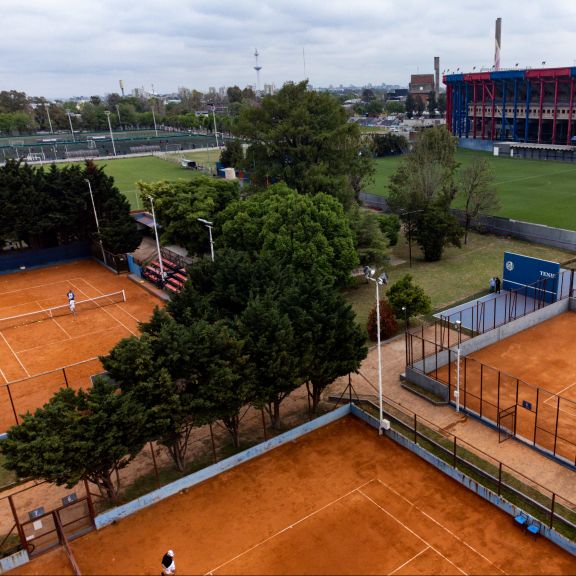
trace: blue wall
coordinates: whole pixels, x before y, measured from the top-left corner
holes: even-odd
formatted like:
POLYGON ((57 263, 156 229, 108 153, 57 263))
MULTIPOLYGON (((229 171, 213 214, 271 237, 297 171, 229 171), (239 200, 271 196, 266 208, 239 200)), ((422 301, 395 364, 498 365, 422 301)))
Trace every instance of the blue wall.
POLYGON ((548 261, 508 252, 504 252, 503 280, 502 288, 505 290, 517 290, 539 282, 537 290, 532 289, 528 289, 527 296, 534 298, 541 298, 547 302, 554 302, 557 298, 560 269, 559 263, 548 261))
POLYGON ((46 266, 61 262, 65 262, 89 258, 91 257, 91 246, 90 242, 79 242, 70 245, 36 250, 8 251, 3 251, 0 255, 0 273, 7 273, 21 270, 22 267, 31 268, 46 266))

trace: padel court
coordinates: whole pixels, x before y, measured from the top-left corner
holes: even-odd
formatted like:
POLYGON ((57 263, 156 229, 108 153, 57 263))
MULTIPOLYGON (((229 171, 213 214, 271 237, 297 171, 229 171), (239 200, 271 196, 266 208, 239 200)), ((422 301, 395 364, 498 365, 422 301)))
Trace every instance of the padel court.
MULTIPOLYGON (((158 574, 161 557, 169 549, 174 549, 177 573, 182 574, 574 574, 575 558, 542 537, 534 539, 514 523, 512 518, 386 437, 379 437, 375 430, 354 417, 346 417, 106 527, 71 542, 72 552, 82 574, 158 574)), ((19 574, 63 574, 72 572, 64 551, 58 548, 13 571, 19 574)))
POLYGON ((68 264, 0 276, 0 433, 15 423, 19 415, 42 405, 61 387, 68 386, 76 388, 90 386, 90 377, 103 371, 97 356, 105 354, 121 339, 138 333, 138 323, 147 320, 156 305, 162 302, 128 280, 126 276, 116 275, 95 262, 86 260, 68 264), (76 316, 69 310, 67 294, 70 289, 74 292, 76 301, 76 316))

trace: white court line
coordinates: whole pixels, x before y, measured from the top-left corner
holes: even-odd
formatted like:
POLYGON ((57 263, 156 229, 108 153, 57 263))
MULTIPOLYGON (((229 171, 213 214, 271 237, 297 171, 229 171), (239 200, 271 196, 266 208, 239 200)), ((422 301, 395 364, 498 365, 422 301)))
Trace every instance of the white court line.
POLYGON ((255 549, 258 548, 279 535, 296 526, 334 504, 347 497, 355 492, 359 491, 364 487, 378 479, 374 478, 353 489, 342 496, 332 501, 279 531, 266 538, 260 542, 254 545, 225 562, 205 573, 206 575, 210 575, 221 568, 250 552, 255 549))
MULTIPOLYGON (((119 324, 123 326, 126 329, 132 334, 135 336, 139 335, 136 333, 118 319, 111 315, 109 311, 104 307, 99 308, 99 309, 106 313, 114 320, 119 324)), ((85 295, 86 297, 90 299, 91 298, 87 293, 82 290, 76 285, 72 284, 80 293, 85 295)), ((96 290, 102 294, 102 292, 95 288, 96 290)))
POLYGON ((409 527, 380 505, 370 497, 359 489, 359 493, 363 495, 366 499, 370 501, 382 511, 389 516, 408 531, 425 544, 441 557, 451 564, 460 572, 465 575, 468 574, 460 568, 452 561, 443 554, 433 546, 415 532, 409 527))
MULTIPOLYGON (((56 325, 64 332, 68 339, 72 339, 71 335, 66 331, 54 317, 49 318, 53 320, 56 325)), ((40 306, 41 310, 45 310, 45 309, 39 301, 35 301, 38 306, 40 306)), ((21 352, 23 351, 22 349, 21 352)))
POLYGON ((545 404, 551 400, 556 397, 558 397, 564 392, 572 387, 576 385, 576 381, 557 392, 553 393, 551 393, 552 395, 543 402, 545 404))
POLYGON ((424 511, 413 502, 408 499, 388 485, 379 479, 377 481, 413 507, 424 515, 467 547, 488 562, 503 574, 507 574, 488 558, 446 527, 424 511))
MULTIPOLYGON (((128 311, 123 308, 121 308, 118 304, 114 304, 114 306, 118 307, 118 309, 128 315, 139 323, 141 322, 138 318, 133 315, 128 311)), ((83 278, 80 279, 102 295, 105 295, 105 293, 94 286, 89 282, 83 278)))
POLYGON ((388 573, 390 575, 389 576, 393 574, 401 569, 428 550, 432 548, 428 545, 426 547, 411 558, 398 567, 392 571, 388 573))
MULTIPOLYGON (((116 330, 121 327, 117 324, 102 330, 85 333, 75 337, 70 337, 70 341, 83 338, 87 336, 94 336, 99 335, 112 330, 116 330)), ((26 349, 20 350, 20 353, 28 352, 39 348, 43 348, 48 345, 44 343, 37 346, 35 346, 26 349)), ((56 370, 69 367, 67 365, 60 368, 54 369, 56 370)), ((58 341, 57 343, 64 341, 58 341)))
POLYGON ((0 332, 0 334, 12 353, 28 377, 30 377, 30 374, 20 360, 18 356, 13 349, 7 340, 2 332, 0 332))
POLYGON ((4 380, 6 384, 7 383, 9 382, 7 378, 1 368, 0 369, 0 374, 4 380))
MULTIPOLYGON (((6 294, 10 294, 18 292, 22 292, 30 290, 47 286, 54 286, 60 284, 71 282, 76 280, 81 279, 81 277, 77 277, 69 280, 53 282, 32 286, 28 286, 24 288, 17 289, 3 292, 0 292, 0 297, 6 294)), ((12 306, 7 306, 8 308, 12 306)))

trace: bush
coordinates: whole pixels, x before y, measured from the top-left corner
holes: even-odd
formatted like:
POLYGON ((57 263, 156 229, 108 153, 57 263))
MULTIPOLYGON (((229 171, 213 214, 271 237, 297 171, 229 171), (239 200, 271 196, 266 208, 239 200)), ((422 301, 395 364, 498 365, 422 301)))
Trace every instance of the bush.
POLYGON ((397 245, 399 232, 401 227, 400 220, 397 215, 391 214, 381 214, 377 217, 381 232, 388 238, 389 246, 393 246, 397 245))
POLYGON ((414 285, 410 274, 407 274, 389 288, 387 294, 390 304, 397 318, 404 318, 405 315, 408 320, 412 317, 431 313, 431 299, 420 286, 414 285), (404 306, 406 310, 401 310, 404 306))
MULTIPOLYGON (((383 299, 380 302, 380 336, 381 340, 387 339, 395 335, 398 331, 398 324, 395 317, 394 311, 387 300, 383 299)), ((376 306, 374 306, 370 312, 368 319, 367 328, 369 338, 373 341, 377 341, 377 321, 376 306)))

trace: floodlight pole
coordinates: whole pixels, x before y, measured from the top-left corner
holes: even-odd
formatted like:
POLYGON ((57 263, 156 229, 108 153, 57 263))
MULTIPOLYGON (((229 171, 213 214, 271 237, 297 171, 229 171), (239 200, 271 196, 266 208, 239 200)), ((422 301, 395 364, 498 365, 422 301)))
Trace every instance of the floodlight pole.
POLYGON ((46 110, 50 129, 50 133, 52 134, 54 133, 53 130, 52 124, 49 111, 49 103, 46 103, 46 101, 43 105, 46 110))
MULTIPOLYGON (((158 133, 156 121, 155 115, 154 104, 151 108, 153 117, 154 128, 155 132, 155 136, 158 137, 158 133)), ((155 102, 155 99, 153 99, 153 102, 155 102)))
POLYGON ((215 261, 214 250, 212 231, 213 223, 207 220, 201 218, 197 218, 197 222, 198 221, 202 223, 208 228, 209 234, 209 239, 211 254, 211 259, 213 263, 215 261))
POLYGON ((214 131, 216 143, 216 147, 219 148, 218 137, 216 120, 215 115, 215 106, 213 103, 212 107, 212 111, 214 127, 214 131))
POLYGON ((102 253, 104 264, 107 265, 107 262, 102 240, 100 233, 99 222, 95 205, 91 183, 89 179, 85 179, 85 181, 88 185, 89 191, 95 219, 99 241, 102 253))
POLYGON ((161 280, 162 287, 164 283, 164 271, 161 253, 156 219, 155 216, 153 197, 148 195, 151 205, 152 215, 155 233, 155 237, 157 250, 158 259, 159 263, 161 280))
POLYGON ((115 105, 115 106, 117 113, 119 123, 119 127, 121 131, 122 129, 122 125, 121 121, 120 110, 119 105, 115 105))
POLYGON ((68 109, 67 111, 66 109, 66 115, 68 116, 71 133, 73 141, 74 143, 75 141, 74 131, 73 129, 71 117, 72 116, 72 112, 68 109))
POLYGON ((376 304, 377 326, 377 337, 378 359, 378 384, 379 406, 379 435, 383 435, 383 409, 382 386, 382 369, 381 346, 381 334, 380 309, 379 286, 387 283, 387 278, 384 272, 377 279, 373 277, 375 270, 365 267, 365 275, 367 279, 374 282, 376 287, 376 304))
POLYGON ((460 366, 461 350, 460 346, 461 340, 461 321, 457 320, 455 323, 455 327, 458 333, 457 356, 457 384, 455 394, 456 412, 460 412, 460 366))
POLYGON ((107 118, 110 133, 114 156, 117 156, 116 151, 113 133, 112 130, 110 117, 111 113, 110 111, 106 111, 104 112, 107 118))

